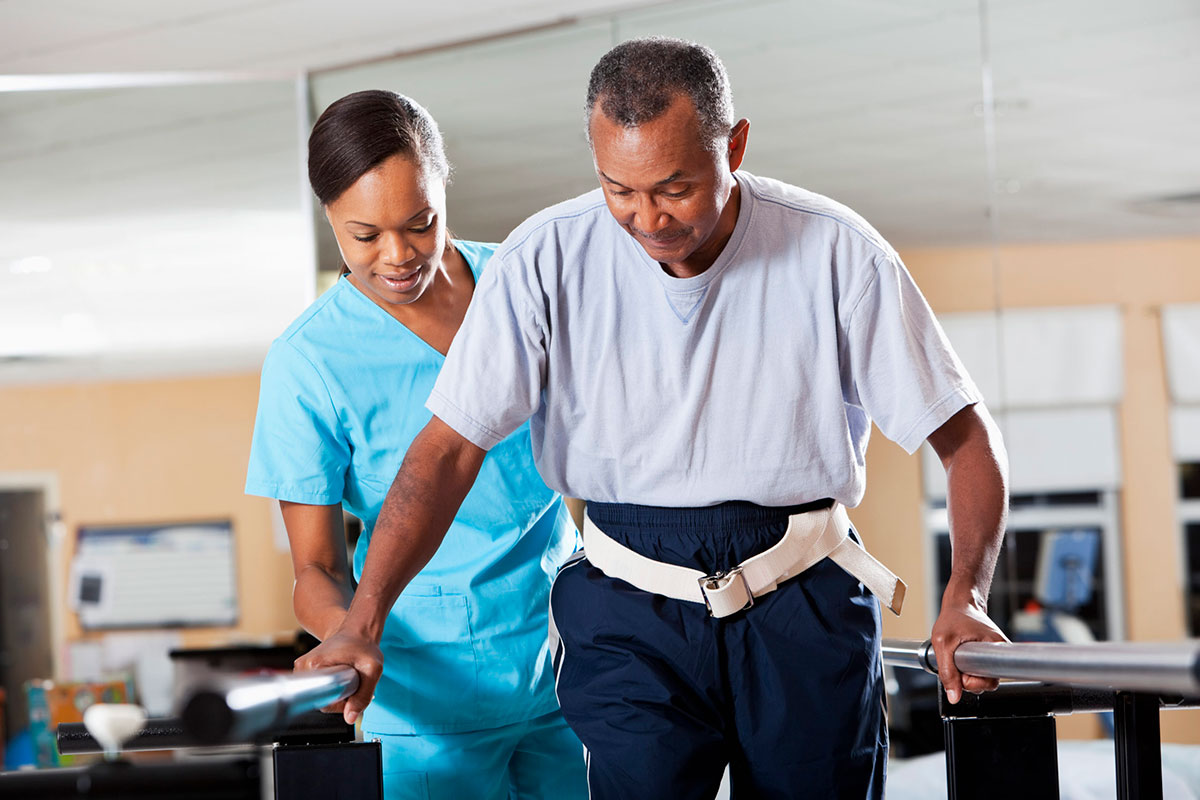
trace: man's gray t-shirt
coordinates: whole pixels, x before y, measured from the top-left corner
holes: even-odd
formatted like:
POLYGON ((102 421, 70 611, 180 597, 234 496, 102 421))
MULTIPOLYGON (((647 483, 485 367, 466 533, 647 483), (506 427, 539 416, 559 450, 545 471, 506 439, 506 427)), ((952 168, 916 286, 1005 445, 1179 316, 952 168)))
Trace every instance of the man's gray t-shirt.
POLYGON ((865 490, 864 460, 871 422, 910 453, 955 412, 981 398, 895 251, 858 214, 827 198, 780 182, 739 172, 740 210, 734 231, 717 261, 699 277, 671 277, 612 219, 599 189, 545 210, 525 221, 500 246, 483 276, 430 397, 427 408, 460 434, 485 450, 530 418, 536 466, 551 489, 586 500, 678 507, 742 500, 778 507, 831 497, 853 508, 865 490))

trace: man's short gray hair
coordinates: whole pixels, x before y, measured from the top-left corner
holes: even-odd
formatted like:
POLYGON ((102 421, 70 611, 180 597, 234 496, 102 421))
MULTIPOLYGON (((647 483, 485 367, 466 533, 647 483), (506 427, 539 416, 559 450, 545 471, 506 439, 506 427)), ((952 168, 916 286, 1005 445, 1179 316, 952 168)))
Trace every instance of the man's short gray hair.
POLYGON ((730 85, 723 63, 710 48, 694 42, 673 38, 656 36, 629 40, 615 47, 602 57, 592 71, 588 88, 586 109, 589 144, 591 115, 598 102, 601 111, 608 119, 626 127, 635 127, 655 119, 664 112, 677 95, 684 94, 691 99, 697 111, 705 145, 720 153, 728 139, 735 119, 730 85))

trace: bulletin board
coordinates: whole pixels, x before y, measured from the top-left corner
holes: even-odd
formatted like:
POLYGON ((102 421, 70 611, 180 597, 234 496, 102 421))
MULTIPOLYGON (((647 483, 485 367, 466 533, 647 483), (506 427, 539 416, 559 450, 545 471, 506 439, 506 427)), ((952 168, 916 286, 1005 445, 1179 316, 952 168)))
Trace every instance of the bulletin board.
POLYGON ((79 528, 70 579, 71 603, 84 630, 124 628, 164 628, 236 625, 238 617, 234 536, 231 521, 126 525, 84 526, 79 528))

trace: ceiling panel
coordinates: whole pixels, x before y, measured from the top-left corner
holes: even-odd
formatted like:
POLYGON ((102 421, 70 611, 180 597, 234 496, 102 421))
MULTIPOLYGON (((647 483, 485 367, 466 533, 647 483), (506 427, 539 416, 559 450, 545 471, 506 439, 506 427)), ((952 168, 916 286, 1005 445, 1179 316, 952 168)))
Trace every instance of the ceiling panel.
POLYGON ((203 4, 162 2, 158 0, 106 0, 101 5, 87 0, 3 0, 0 4, 0 74, 249 69, 298 72, 354 62, 588 16, 653 4, 662 0, 527 0, 515 3, 490 0, 458 0, 452 3, 396 3, 391 0, 349 0, 333 7, 321 0, 206 0, 203 4))

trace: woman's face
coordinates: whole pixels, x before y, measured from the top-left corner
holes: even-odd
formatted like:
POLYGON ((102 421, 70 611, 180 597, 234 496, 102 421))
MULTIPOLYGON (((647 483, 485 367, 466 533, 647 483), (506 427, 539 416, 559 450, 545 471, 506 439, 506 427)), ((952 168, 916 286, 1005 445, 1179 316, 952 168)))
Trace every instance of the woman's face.
POLYGON ((430 285, 441 265, 446 242, 445 209, 445 180, 403 155, 395 155, 363 175, 325 209, 346 265, 356 286, 383 307, 409 304, 418 300, 430 285))

